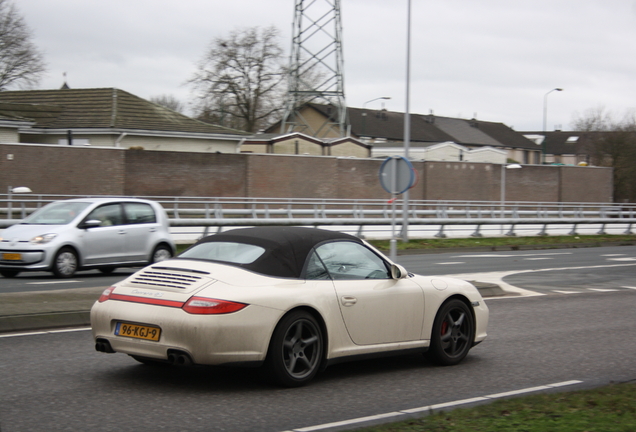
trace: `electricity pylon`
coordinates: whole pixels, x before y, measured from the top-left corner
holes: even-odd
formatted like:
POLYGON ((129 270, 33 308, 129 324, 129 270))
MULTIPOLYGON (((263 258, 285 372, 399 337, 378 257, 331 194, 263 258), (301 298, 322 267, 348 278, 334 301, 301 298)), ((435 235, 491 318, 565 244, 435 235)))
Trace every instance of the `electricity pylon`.
POLYGON ((295 0, 292 43, 288 76, 288 90, 284 113, 281 123, 281 133, 296 131, 318 137, 338 137, 345 136, 347 132, 347 120, 344 87, 344 66, 342 48, 342 29, 340 9, 340 0, 295 0), (311 122, 301 114, 300 109, 307 104, 318 104, 328 119, 321 125, 311 122))

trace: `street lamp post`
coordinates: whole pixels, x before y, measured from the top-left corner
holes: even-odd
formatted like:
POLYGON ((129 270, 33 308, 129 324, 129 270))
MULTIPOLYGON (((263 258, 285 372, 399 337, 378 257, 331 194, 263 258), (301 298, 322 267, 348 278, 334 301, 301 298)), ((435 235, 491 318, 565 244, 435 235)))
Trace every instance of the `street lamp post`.
MULTIPOLYGON (((17 187, 8 186, 7 191, 7 219, 12 219, 12 204, 13 194, 19 194, 32 193, 31 189, 25 186, 17 187)), ((24 209, 22 217, 24 219, 24 209)))
MULTIPOLYGON (((405 103, 404 126, 404 158, 408 160, 409 158, 411 132, 410 109, 410 80, 411 68, 411 0, 408 0, 407 5, 407 33, 406 56, 406 86, 405 103)), ((407 190, 403 195, 403 213, 402 236, 402 241, 406 243, 409 240, 408 235, 408 226, 409 220, 408 216, 409 206, 409 191, 407 190)))
POLYGON ((545 155, 547 135, 547 98, 549 94, 555 91, 559 91, 560 92, 564 90, 561 88, 554 88, 546 93, 544 96, 543 113, 543 130, 544 134, 542 143, 541 164, 545 164, 545 155))
MULTIPOLYGON (((511 169, 519 169, 523 167, 520 164, 512 163, 510 164, 502 164, 501 173, 500 201, 501 205, 501 218, 503 219, 505 215, 505 211, 506 189, 506 170, 511 169)), ((503 230, 503 224, 502 227, 503 230)))

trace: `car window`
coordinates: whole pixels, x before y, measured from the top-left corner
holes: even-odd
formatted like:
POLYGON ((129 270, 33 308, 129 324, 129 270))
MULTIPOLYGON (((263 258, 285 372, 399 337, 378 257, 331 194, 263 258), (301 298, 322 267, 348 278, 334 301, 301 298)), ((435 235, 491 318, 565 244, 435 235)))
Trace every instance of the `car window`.
POLYGON ((122 225, 123 223, 121 208, 119 203, 112 204, 103 205, 93 210, 84 220, 99 220, 102 227, 107 226, 122 225))
POLYGON ((124 210, 126 218, 127 223, 131 224, 156 223, 157 221, 155 212, 151 205, 143 203, 124 203, 124 210))
POLYGON ((227 262, 237 264, 250 264, 260 257, 266 251, 263 247, 247 244, 232 242, 207 242, 200 243, 188 249, 179 255, 179 258, 201 259, 206 260, 227 262))
POLYGON ((316 248, 315 253, 326 268, 331 277, 335 280, 350 279, 390 279, 391 275, 388 267, 384 260, 363 245, 357 243, 346 241, 333 242, 326 243, 316 248))
POLYGON ((55 202, 45 206, 23 220, 22 224, 41 224, 62 225, 70 223, 74 219, 85 209, 90 205, 90 203, 84 202, 55 202))
POLYGON ((320 259, 316 251, 313 251, 307 261, 305 272, 305 279, 311 280, 315 280, 330 279, 331 277, 324 264, 320 259))

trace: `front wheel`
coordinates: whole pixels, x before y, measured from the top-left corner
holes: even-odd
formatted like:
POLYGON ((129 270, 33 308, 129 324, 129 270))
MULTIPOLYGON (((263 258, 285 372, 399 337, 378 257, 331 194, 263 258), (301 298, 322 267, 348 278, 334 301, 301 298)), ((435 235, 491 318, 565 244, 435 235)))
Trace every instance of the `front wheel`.
POLYGON ((473 344, 474 338, 474 323, 471 311, 467 305, 462 301, 457 299, 453 299, 442 305, 435 319, 432 331, 431 342, 427 357, 432 361, 441 365, 454 365, 459 363, 465 358, 473 344))
POLYGON ((265 370, 276 383, 288 387, 298 387, 307 383, 318 373, 323 355, 323 336, 321 328, 315 318, 309 313, 302 311, 295 311, 283 318, 276 328, 271 341, 265 366, 265 370))
POLYGON ((78 258, 76 253, 70 248, 66 247, 61 249, 56 255, 53 262, 52 270, 55 276, 62 278, 66 278, 70 277, 74 275, 78 267, 78 258))

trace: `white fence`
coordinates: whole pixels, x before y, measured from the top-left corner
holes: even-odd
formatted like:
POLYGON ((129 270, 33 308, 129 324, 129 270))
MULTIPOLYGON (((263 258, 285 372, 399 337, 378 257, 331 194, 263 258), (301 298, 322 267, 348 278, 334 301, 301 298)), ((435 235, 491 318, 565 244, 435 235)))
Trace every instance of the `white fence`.
MULTIPOLYGON (((636 221, 636 204, 590 203, 495 202, 473 201, 431 201, 413 200, 408 203, 408 215, 407 220, 409 238, 520 235, 632 233, 632 226, 636 221)), ((348 231, 371 238, 384 238, 392 236, 391 227, 396 224, 400 230, 404 221, 403 202, 398 200, 395 206, 383 200, 293 199, 251 198, 150 197, 137 197, 155 200, 161 203, 168 213, 172 230, 177 238, 196 238, 227 227, 267 225, 288 225, 319 226, 348 231)), ((63 195, 0 195, 0 229, 18 222, 39 207, 56 200, 81 197, 63 195)))

